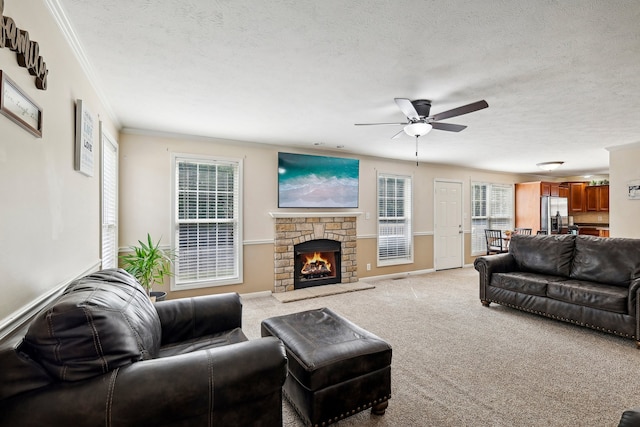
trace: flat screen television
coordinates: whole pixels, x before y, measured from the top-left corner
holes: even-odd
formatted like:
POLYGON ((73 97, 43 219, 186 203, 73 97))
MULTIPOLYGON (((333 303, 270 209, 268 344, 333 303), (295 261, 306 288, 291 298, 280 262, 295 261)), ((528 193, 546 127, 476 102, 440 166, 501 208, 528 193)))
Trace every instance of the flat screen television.
POLYGON ((354 159, 287 153, 278 152, 278 208, 358 208, 359 181, 359 160, 354 159))

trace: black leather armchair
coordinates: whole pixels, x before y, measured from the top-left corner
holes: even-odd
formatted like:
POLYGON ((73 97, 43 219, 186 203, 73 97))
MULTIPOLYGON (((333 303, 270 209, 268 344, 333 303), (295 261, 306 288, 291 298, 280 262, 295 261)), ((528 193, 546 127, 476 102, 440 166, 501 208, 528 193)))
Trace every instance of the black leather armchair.
POLYGON ((33 320, 25 334, 19 334, 0 344, 0 425, 43 426, 201 426, 205 425, 282 426, 282 389, 287 373, 287 361, 282 343, 273 337, 248 341, 241 329, 242 303, 236 293, 165 301, 152 304, 139 284, 126 271, 113 269, 98 272, 73 282, 59 298, 33 320))

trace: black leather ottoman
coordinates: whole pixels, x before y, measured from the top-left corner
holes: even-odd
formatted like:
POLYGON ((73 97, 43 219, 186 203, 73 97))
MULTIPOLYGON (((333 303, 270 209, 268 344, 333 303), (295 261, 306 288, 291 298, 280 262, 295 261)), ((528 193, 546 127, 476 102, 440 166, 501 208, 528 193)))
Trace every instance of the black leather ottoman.
POLYGON ((284 394, 306 423, 313 426, 324 426, 371 407, 374 414, 384 415, 391 395, 391 374, 390 369, 392 350, 390 345, 375 335, 361 328, 327 308, 322 308, 268 319, 261 322, 261 336, 274 336, 283 341, 287 353, 289 374, 284 384, 284 394))

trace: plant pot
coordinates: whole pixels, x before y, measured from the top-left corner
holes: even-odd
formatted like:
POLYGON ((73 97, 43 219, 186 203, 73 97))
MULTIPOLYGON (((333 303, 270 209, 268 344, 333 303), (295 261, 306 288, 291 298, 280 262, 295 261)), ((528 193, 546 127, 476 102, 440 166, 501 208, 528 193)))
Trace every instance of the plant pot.
POLYGON ((166 297, 167 293, 163 291, 151 291, 150 293, 150 297, 152 301, 156 302, 160 301, 164 301, 166 297))

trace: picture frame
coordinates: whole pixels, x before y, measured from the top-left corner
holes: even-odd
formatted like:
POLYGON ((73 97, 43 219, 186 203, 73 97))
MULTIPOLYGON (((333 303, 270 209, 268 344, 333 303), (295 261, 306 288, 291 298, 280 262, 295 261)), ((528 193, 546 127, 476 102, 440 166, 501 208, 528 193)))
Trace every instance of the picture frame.
POLYGON ((32 99, 12 80, 8 76, 3 70, 0 70, 0 113, 7 117, 26 130, 38 138, 42 138, 43 114, 42 110, 34 100, 32 99))
POLYGON ((628 182, 627 184, 628 192, 628 199, 633 200, 640 200, 640 179, 636 179, 638 180, 633 180, 628 182))
POLYGON ((95 140, 95 121, 93 115, 82 100, 78 99, 76 102, 76 110, 75 154, 75 170, 87 176, 92 177, 94 173, 94 152, 96 147, 95 140))

